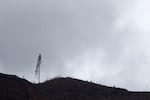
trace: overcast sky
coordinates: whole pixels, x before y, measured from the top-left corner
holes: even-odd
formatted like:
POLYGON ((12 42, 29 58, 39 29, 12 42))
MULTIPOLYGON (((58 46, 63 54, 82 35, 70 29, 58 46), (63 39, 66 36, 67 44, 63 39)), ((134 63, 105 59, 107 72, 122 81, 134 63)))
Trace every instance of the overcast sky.
POLYGON ((10 74, 15 74, 21 77, 23 76, 30 81, 36 81, 34 73, 37 59, 39 53, 42 53, 41 75, 42 81, 55 77, 62 76, 64 77, 68 76, 85 80, 91 81, 105 85, 121 87, 131 90, 150 91, 150 5, 150 0, 0 0, 0 72, 10 74))

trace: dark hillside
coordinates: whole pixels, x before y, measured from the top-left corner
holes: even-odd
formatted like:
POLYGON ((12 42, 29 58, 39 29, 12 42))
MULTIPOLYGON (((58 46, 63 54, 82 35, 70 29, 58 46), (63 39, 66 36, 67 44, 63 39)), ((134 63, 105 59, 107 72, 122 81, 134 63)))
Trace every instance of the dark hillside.
POLYGON ((72 99, 76 98, 75 100, 85 99, 85 100, 97 98, 110 98, 110 96, 127 96, 129 94, 127 90, 114 88, 108 87, 107 87, 100 85, 79 80, 70 78, 58 78, 54 79, 50 81, 48 81, 42 84, 40 84, 40 87, 47 91, 47 92, 51 92, 51 91, 56 94, 62 96, 60 95, 67 96, 64 98, 72 98, 72 99))
POLYGON ((43 100, 39 98, 43 96, 43 94, 40 94, 39 96, 40 90, 37 90, 39 89, 35 87, 37 86, 33 84, 24 79, 22 79, 14 75, 12 75, 0 74, 0 100, 43 100))
POLYGON ((0 74, 0 100, 150 100, 150 93, 148 92, 130 92, 124 89, 116 88, 112 87, 108 87, 80 80, 76 79, 68 78, 56 78, 45 82, 40 84, 33 84, 27 81, 16 76, 10 75, 0 74))

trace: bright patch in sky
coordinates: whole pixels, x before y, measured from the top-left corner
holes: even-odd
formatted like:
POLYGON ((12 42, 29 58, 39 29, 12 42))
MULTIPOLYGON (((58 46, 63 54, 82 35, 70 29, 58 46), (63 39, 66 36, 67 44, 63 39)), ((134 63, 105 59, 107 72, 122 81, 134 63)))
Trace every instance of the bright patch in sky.
POLYGON ((137 3, 132 7, 134 7, 131 11, 129 16, 131 16, 131 20, 129 21, 132 21, 132 19, 135 25, 136 25, 138 29, 143 31, 150 32, 150 1, 148 0, 138 0, 137 3))

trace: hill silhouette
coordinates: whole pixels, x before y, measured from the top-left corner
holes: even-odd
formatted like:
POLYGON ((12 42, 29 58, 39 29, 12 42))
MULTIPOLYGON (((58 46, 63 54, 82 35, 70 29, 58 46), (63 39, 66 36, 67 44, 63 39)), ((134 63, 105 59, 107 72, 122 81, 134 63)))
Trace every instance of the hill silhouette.
POLYGON ((50 80, 40 84, 34 84, 24 79, 22 79, 14 75, 10 75, 2 74, 0 72, 0 100, 150 100, 150 93, 148 92, 131 92, 124 89, 112 87, 108 87, 106 86, 100 85, 93 83, 80 80, 67 77, 68 78, 57 78, 50 80))

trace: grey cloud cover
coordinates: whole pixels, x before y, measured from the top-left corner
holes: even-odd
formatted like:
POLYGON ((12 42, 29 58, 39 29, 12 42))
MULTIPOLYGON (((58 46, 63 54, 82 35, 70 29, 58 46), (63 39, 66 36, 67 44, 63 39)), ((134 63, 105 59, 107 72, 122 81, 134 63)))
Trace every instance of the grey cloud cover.
POLYGON ((145 3, 150 3, 146 0, 125 0, 77 0, 21 0, 23 1, 16 0, 10 1, 0 1, 0 68, 0 72, 15 74, 22 76, 32 81, 34 80, 34 71, 38 53, 42 53, 43 57, 42 64, 42 80, 43 80, 58 76, 69 76, 108 85, 115 85, 121 87, 127 88, 131 90, 150 90, 149 80, 148 82, 150 59, 150 52, 148 47, 150 43, 149 38, 149 30, 145 27, 149 24, 141 23, 144 21, 138 21, 145 17, 138 17, 145 8, 144 7, 145 3))

